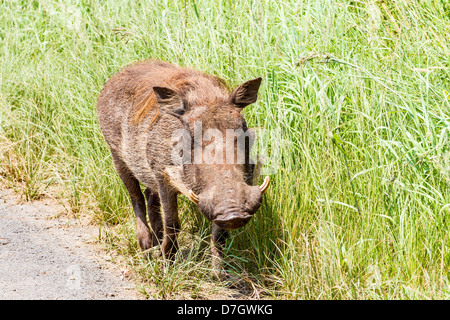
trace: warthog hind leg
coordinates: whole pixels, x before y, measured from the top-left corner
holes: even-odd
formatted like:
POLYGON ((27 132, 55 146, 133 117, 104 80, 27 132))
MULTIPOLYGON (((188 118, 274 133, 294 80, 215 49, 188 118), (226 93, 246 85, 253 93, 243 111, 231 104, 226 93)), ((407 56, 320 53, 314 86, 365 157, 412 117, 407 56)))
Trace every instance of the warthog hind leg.
POLYGON ((161 215, 161 207, 160 202, 159 195, 151 190, 151 189, 147 187, 144 192, 147 203, 148 218, 150 222, 151 229, 152 235, 152 243, 154 247, 162 243, 163 237, 163 229, 161 215))
POLYGON ((162 245, 162 249, 165 257, 169 259, 173 260, 174 257, 178 249, 177 235, 178 235, 180 229, 180 225, 177 208, 177 194, 175 190, 168 186, 164 183, 160 183, 159 188, 159 195, 161 203, 162 209, 162 217, 164 229, 164 233, 162 245))
POLYGON ((152 241, 151 232, 147 222, 146 213, 146 208, 144 196, 141 191, 140 187, 139 182, 133 175, 130 170, 126 167, 125 163, 116 156, 112 154, 113 161, 119 176, 123 182, 130 196, 133 209, 136 216, 136 221, 138 241, 141 249, 144 251, 152 247, 152 241))

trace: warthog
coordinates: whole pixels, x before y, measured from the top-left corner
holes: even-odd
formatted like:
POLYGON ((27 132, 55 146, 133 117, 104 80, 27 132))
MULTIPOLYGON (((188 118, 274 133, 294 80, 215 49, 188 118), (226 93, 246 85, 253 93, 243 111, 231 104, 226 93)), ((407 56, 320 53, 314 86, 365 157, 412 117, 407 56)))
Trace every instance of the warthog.
POLYGON ((138 242, 143 251, 160 244, 165 257, 172 259, 178 248, 176 237, 180 227, 177 209, 177 195, 182 193, 197 205, 201 213, 212 222, 212 250, 214 265, 221 261, 223 245, 230 229, 241 227, 247 223, 261 205, 262 196, 270 184, 267 176, 262 186, 252 186, 253 164, 249 157, 251 134, 240 111, 248 105, 256 101, 261 78, 248 81, 230 92, 222 79, 201 72, 160 61, 151 60, 137 63, 126 68, 108 81, 99 96, 97 112, 101 129, 110 148, 116 170, 128 190, 136 217, 138 242), (220 151, 226 136, 230 131, 234 134, 231 146, 221 155, 220 151), (207 150, 216 161, 202 161, 201 156, 207 150), (208 131, 222 134, 209 137, 210 141, 203 141, 208 131), (244 153, 243 161, 237 161, 239 151, 244 153), (139 181, 146 186, 144 196, 141 191, 139 181), (146 217, 146 202, 150 224, 149 228, 146 217), (237 143, 242 136, 246 143, 237 143))

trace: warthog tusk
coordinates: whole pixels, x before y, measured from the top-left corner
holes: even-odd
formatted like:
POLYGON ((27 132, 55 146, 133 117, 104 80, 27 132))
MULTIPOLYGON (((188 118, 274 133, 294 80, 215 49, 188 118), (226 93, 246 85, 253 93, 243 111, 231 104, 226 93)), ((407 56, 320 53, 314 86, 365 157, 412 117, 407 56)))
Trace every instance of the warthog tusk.
POLYGON ((269 186, 270 182, 270 177, 268 176, 266 176, 262 185, 260 186, 259 187, 261 191, 262 194, 264 194, 267 190, 269 186))
MULTIPOLYGON (((260 186, 259 187, 261 191, 262 194, 264 194, 267 190, 270 184, 270 177, 268 176, 266 176, 262 185, 260 186)), ((198 204, 199 198, 192 190, 189 190, 188 194, 188 198, 193 202, 196 204, 198 204)))
POLYGON ((189 190, 188 195, 189 199, 196 204, 198 204, 199 198, 192 190, 189 190))

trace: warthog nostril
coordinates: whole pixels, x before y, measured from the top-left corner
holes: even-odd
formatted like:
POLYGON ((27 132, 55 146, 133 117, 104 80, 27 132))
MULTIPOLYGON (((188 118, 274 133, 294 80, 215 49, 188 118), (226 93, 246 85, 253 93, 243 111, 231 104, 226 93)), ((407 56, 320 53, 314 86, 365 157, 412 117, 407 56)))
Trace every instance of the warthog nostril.
POLYGON ((252 215, 245 213, 244 214, 240 213, 239 214, 233 213, 235 214, 230 214, 226 216, 215 219, 213 222, 220 227, 228 230, 238 228, 243 226, 247 224, 251 218, 253 216, 252 215))

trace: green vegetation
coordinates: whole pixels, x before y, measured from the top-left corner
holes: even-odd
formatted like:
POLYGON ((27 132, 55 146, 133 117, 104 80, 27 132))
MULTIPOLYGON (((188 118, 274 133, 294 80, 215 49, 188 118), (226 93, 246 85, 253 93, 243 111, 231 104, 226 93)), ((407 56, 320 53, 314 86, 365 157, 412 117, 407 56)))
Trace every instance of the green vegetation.
POLYGON ((400 1, 212 1, 208 0, 176 1, 2 1, 0 5, 0 171, 2 177, 29 201, 50 192, 68 201, 72 214, 89 215, 102 231, 100 240, 133 269, 143 291, 162 297, 217 297, 242 287, 256 295, 280 298, 322 299, 421 299, 450 298, 450 2, 446 0, 400 1), (174 266, 159 259, 142 261, 136 241, 134 219, 128 196, 115 171, 96 119, 96 99, 107 79, 129 63, 146 58, 156 58, 206 71, 224 78, 231 87, 258 76, 263 78, 259 101, 245 111, 250 126, 281 130, 282 150, 280 166, 260 210, 248 226, 233 233, 228 252, 228 269, 242 280, 216 281, 208 270, 208 224, 186 199, 179 199, 182 215, 181 251, 174 266))

